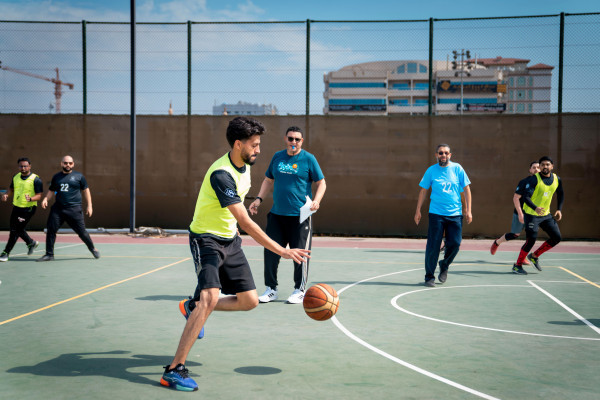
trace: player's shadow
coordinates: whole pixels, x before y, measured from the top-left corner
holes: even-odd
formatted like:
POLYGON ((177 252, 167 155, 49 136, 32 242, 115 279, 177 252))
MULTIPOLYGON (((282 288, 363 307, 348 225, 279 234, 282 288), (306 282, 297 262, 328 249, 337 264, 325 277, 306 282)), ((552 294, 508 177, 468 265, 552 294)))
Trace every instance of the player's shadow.
POLYGON ((149 301, 164 301, 162 300, 171 301, 178 301, 178 302, 185 298, 184 296, 168 295, 150 295, 152 296, 148 296, 135 298, 136 300, 149 301))
MULTIPOLYGON (((423 282, 416 283, 404 282, 400 282, 378 281, 366 281, 358 283, 361 286, 394 286, 392 287, 401 286, 407 286, 414 287, 423 286, 423 282)), ((354 284, 357 282, 343 281, 324 281, 321 283, 325 283, 331 285, 349 285, 354 284)))
MULTIPOLYGON (((573 326, 580 325, 586 325, 583 321, 576 319, 577 320, 569 321, 548 321, 548 324, 561 325, 573 326)), ((600 319, 587 319, 588 322, 597 327, 599 327, 600 321, 600 319)))
MULTIPOLYGON (((35 365, 20 366, 9 369, 5 372, 36 375, 41 376, 71 377, 90 376, 101 376, 126 380, 133 383, 148 385, 158 385, 163 372, 162 366, 169 364, 173 360, 170 356, 138 355, 119 357, 117 356, 131 353, 127 351, 117 350, 108 352, 76 353, 63 354, 53 359, 41 362, 35 365), (139 373, 131 372, 130 368, 151 367, 156 368, 156 379, 151 379, 144 377, 149 373, 139 373)), ((185 366, 197 366, 202 364, 196 362, 188 361, 185 366)))
POLYGON ((252 375, 271 375, 281 373, 282 371, 281 369, 277 368, 261 366, 249 366, 245 367, 241 367, 234 369, 234 371, 241 374, 252 375))

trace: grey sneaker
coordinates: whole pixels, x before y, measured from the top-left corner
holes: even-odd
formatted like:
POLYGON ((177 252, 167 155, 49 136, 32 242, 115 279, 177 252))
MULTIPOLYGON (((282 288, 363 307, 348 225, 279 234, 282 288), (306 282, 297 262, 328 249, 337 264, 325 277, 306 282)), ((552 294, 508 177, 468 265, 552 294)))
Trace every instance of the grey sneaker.
POLYGON ((442 270, 438 276, 438 278, 439 282, 444 283, 446 282, 448 273, 448 272, 447 268, 446 270, 442 270))
POLYGON ((6 252, 4 250, 0 256, 0 262, 7 262, 9 259, 9 254, 6 252))
POLYGON ((35 249, 39 246, 39 242, 34 240, 31 245, 27 245, 28 249, 27 255, 32 255, 35 249))
POLYGON ((425 286, 428 287, 435 287, 435 279, 432 279, 425 281, 425 286))
POLYGON ((526 258, 530 261, 533 266, 539 271, 543 271, 539 262, 539 258, 534 256, 533 253, 530 253, 526 258))
POLYGON ((520 265, 514 264, 513 269, 512 267, 512 272, 515 274, 527 275, 528 274, 520 265))
POLYGON ((40 258, 36 260, 38 262, 53 261, 54 259, 53 255, 50 255, 46 254, 40 258))
POLYGON ((91 253, 93 254, 94 258, 99 259, 100 257, 100 252, 98 250, 94 249, 91 253))

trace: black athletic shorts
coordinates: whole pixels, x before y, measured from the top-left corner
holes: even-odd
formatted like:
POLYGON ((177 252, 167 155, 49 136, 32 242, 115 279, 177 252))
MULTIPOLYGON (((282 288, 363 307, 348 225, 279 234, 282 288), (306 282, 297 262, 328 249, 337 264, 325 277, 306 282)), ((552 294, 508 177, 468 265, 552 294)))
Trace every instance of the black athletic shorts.
POLYGON ((222 293, 230 295, 256 289, 249 264, 241 247, 242 239, 237 235, 233 240, 219 239, 213 236, 196 234, 190 231, 190 247, 198 279, 198 285, 194 297, 199 296, 201 290, 209 288, 220 288, 222 293))

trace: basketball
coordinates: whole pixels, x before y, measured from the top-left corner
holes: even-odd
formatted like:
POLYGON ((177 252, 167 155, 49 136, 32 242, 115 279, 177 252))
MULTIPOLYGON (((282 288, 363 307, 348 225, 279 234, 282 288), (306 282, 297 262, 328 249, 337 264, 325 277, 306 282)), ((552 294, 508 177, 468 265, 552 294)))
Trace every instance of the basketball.
POLYGON ((310 287, 306 292, 303 301, 303 306, 306 313, 310 318, 320 321, 324 321, 329 319, 336 314, 339 307, 339 297, 336 291, 331 286, 321 283, 310 287))

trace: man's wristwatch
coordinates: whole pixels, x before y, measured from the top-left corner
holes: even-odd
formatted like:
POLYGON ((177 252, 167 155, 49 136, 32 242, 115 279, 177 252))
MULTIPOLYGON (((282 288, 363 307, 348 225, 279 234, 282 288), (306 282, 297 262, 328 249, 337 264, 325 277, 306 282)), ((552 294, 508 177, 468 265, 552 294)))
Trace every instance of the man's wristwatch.
POLYGON ((263 201, 263 199, 259 196, 254 197, 259 200, 260 200, 260 203, 264 202, 263 201))

